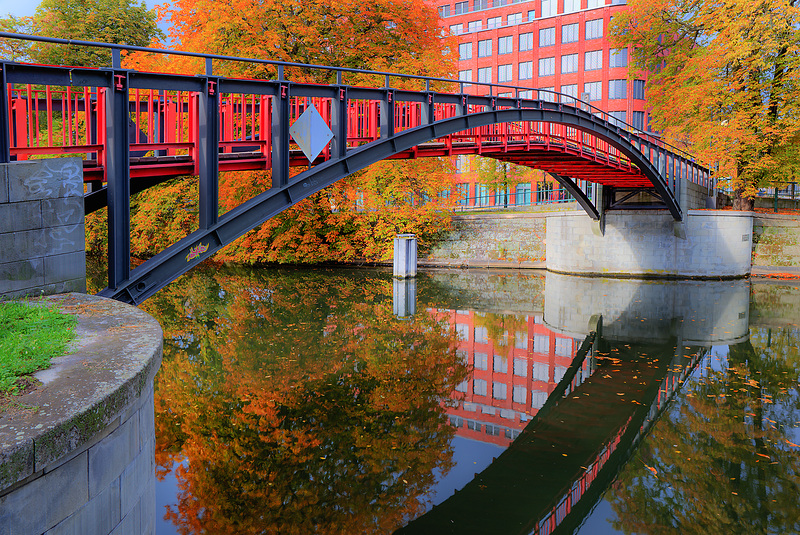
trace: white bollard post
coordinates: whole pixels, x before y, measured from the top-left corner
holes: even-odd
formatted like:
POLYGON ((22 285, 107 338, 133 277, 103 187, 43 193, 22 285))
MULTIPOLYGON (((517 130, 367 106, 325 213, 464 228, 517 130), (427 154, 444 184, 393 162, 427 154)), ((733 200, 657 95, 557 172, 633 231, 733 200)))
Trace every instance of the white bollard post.
POLYGON ((417 242, 414 234, 400 234, 394 240, 393 276, 396 278, 411 278, 416 277, 417 269, 417 242))

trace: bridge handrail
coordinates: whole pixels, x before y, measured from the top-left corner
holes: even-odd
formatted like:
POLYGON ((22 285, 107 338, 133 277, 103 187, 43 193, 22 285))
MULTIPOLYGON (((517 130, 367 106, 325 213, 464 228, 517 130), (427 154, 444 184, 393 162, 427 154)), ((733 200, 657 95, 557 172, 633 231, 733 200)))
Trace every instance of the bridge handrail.
MULTIPOLYGON (((540 92, 553 97, 538 100, 548 100, 565 104, 564 99, 572 100, 572 106, 588 112, 626 131, 631 135, 650 143, 678 154, 692 162, 696 162, 695 157, 686 151, 667 142, 656 135, 642 131, 630 124, 593 105, 574 96, 552 90, 495 83, 463 80, 400 73, 388 71, 378 71, 332 66, 233 56, 120 44, 58 38, 0 31, 0 38, 16 39, 67 45, 112 49, 112 68, 121 68, 121 51, 134 51, 200 58, 206 60, 206 75, 212 75, 212 60, 237 61, 277 66, 278 81, 285 81, 283 67, 291 67, 329 71, 337 74, 337 84, 342 84, 342 73, 351 73, 381 76, 385 77, 386 89, 391 88, 390 77, 426 81, 426 91, 430 91, 430 82, 452 83, 459 84, 460 93, 467 95, 464 91, 467 86, 474 85, 488 88, 490 97, 509 98, 495 95, 494 88, 516 91, 515 100, 520 100, 520 92, 536 91, 539 98, 540 92)), ((705 165, 710 171, 711 166, 705 165)))

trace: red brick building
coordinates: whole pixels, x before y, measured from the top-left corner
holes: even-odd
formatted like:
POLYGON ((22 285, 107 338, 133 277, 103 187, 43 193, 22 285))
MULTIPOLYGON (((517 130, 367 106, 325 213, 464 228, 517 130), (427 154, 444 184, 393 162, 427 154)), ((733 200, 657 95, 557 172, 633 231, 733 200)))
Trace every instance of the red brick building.
MULTIPOLYGON (((594 106, 639 130, 647 128, 648 121, 644 95, 645 77, 643 73, 628 80, 628 49, 615 49, 609 42, 609 24, 615 14, 626 8, 624 0, 530 0, 526 1, 498 0, 436 0, 441 26, 445 31, 458 36, 459 78, 465 81, 500 83, 529 88, 548 89, 590 102, 594 106)), ((458 166, 465 176, 459 189, 462 194, 468 190, 469 205, 526 204, 536 201, 536 184, 515 188, 511 191, 492 194, 477 184, 467 160, 462 158, 458 166)), ((532 98, 530 94, 522 94, 523 98, 532 98)))

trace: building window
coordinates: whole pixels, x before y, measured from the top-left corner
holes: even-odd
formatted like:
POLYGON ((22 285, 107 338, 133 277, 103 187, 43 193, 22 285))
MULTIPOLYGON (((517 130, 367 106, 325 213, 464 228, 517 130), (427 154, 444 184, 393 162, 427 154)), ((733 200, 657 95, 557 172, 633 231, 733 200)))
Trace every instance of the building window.
POLYGON ((610 53, 610 68, 621 67, 627 67, 627 51, 626 47, 621 49, 612 49, 610 53))
POLYGON ((560 91, 562 94, 561 98, 561 102, 567 104, 572 105, 576 105, 577 93, 577 84, 571 84, 569 85, 562 85, 560 91))
POLYGON ((578 68, 578 54, 569 54, 561 57, 561 73, 564 74, 573 73, 577 72, 578 68))
POLYGON ((482 40, 478 41, 478 57, 487 57, 492 56, 492 42, 491 38, 486 40, 482 40))
POLYGON ((470 41, 466 43, 459 44, 459 60, 467 60, 472 59, 472 51, 473 45, 470 41))
POLYGON ((519 35, 519 51, 528 51, 533 49, 533 34, 529 32, 530 33, 524 33, 519 35))
POLYGON ((487 29, 499 28, 501 25, 501 17, 492 17, 487 19, 487 29))
POLYGON ((590 9, 594 8, 603 7, 605 4, 606 0, 588 0, 588 3, 587 8, 590 9))
POLYGON ((548 102, 556 102, 556 96, 554 92, 554 87, 544 87, 539 91, 537 91, 539 99, 548 102))
POLYGON ((455 25, 450 25, 449 30, 450 28, 450 33, 453 35, 458 35, 462 33, 463 33, 463 24, 453 24, 455 25))
POLYGON ((529 10, 528 13, 528 21, 532 21, 535 20, 535 10, 529 10))
POLYGON ((555 27, 551 28, 543 28, 539 30, 539 48, 555 45, 555 27))
POLYGON ((579 38, 579 25, 576 23, 572 24, 567 24, 562 26, 562 44, 577 42, 579 38))
POLYGON ((527 401, 527 390, 524 386, 518 385, 513 385, 513 402, 518 403, 525 404, 527 401))
POLYGON ((558 0, 542 0, 541 5, 541 16, 546 17, 555 16, 557 13, 557 6, 558 0))
POLYGON ((633 80, 633 98, 639 100, 645 100, 645 80, 633 80))
MULTIPOLYGON (((487 396, 487 384, 486 380, 480 379, 473 379, 473 395, 487 396)), ((481 424, 477 424, 473 423, 474 426, 478 426, 476 430, 480 431, 481 424)), ((473 422, 468 421, 468 425, 473 422)))
POLYGON ((474 360, 473 362, 475 369, 482 370, 488 370, 488 355, 485 353, 475 352, 474 356, 474 360))
POLYGON ((644 129, 644 112, 640 111, 634 111, 632 117, 632 126, 636 129, 643 131, 644 129))
POLYGON ((539 60, 538 73, 539 77, 554 75, 555 73, 555 57, 549 57, 547 58, 540 58, 539 60))
POLYGON ((508 82, 513 79, 512 66, 511 64, 505 64, 498 67, 498 83, 508 82))
MULTIPOLYGON (((472 70, 462 70, 460 71, 459 72, 459 80, 463 82, 471 82, 472 80, 472 70)), ((466 83, 464 85, 465 88, 470 86, 470 84, 466 83)))
POLYGON ((627 99, 627 80, 623 79, 618 79, 616 80, 609 80, 608 99, 627 99))
POLYGON ((468 13, 468 3, 467 1, 463 1, 461 2, 456 2, 454 6, 454 11, 456 15, 468 13))
POLYGON ((603 19, 596 19, 594 20, 590 20, 586 22, 585 39, 587 40, 594 39, 598 39, 603 37, 603 19))
MULTIPOLYGON (((556 355, 566 357, 572 356, 572 340, 567 338, 555 338, 555 346, 554 350, 556 355)), ((559 378, 557 381, 561 379, 559 378)))
POLYGON ((472 21, 468 23, 468 32, 472 32, 479 31, 482 29, 482 22, 483 21, 480 20, 476 21, 472 21))
POLYGON ((626 122, 626 111, 611 111, 609 113, 610 117, 609 121, 610 121, 612 125, 620 126, 624 126, 626 122))
POLYGON ((493 371, 496 373, 507 373, 508 369, 508 362, 507 358, 499 355, 494 355, 493 360, 493 371))
POLYGON ((450 16, 450 5, 444 5, 446 6, 442 6, 438 9, 440 17, 446 17, 450 16))
POLYGON ((522 99, 532 99, 533 97, 533 92, 534 91, 530 90, 519 91, 519 98, 522 99))
MULTIPOLYGON (((539 381, 543 381, 547 382, 549 379, 549 364, 540 362, 534 362, 533 369, 532 378, 539 381)), ((542 353, 546 353, 546 351, 542 353)))
POLYGON ((523 377, 527 377, 527 367, 528 361, 524 358, 515 358, 513 366, 513 372, 515 376, 523 377))
POLYGON ((603 53, 601 49, 596 51, 589 51, 585 52, 584 71, 597 70, 602 69, 603 63, 603 53))
MULTIPOLYGON (((468 205, 469 201, 469 183, 457 183, 456 186, 457 204, 464 206, 468 205)), ((468 331, 465 326, 464 332, 468 337, 468 331)), ((457 172, 463 172, 458 170, 457 170, 457 172)))
POLYGON ((597 81, 595 82, 588 82, 584 84, 584 93, 588 95, 588 101, 597 101, 602 100, 602 82, 597 81))
POLYGON ((581 0, 564 0, 564 13, 573 13, 579 11, 580 9, 581 0))
POLYGON ((503 400, 507 399, 507 386, 504 382, 493 381, 493 392, 492 396, 494 399, 503 400))
POLYGON ((511 4, 511 0, 493 0, 492 3, 492 7, 500 7, 511 4))
POLYGON ((498 54, 502 55, 503 54, 509 54, 513 52, 513 36, 506 36, 498 38, 498 54))
POLYGON ((518 80, 527 80, 532 79, 533 75, 533 61, 527 61, 525 62, 520 62, 518 69, 518 80))
POLYGON ((492 67, 484 67, 478 69, 478 82, 487 83, 492 83, 492 67))
POLYGON ((514 14, 509 14, 507 17, 507 21, 508 25, 517 25, 522 23, 522 13, 512 13, 514 14))
POLYGON ((490 6, 488 0, 473 0, 473 9, 476 11, 486 9, 490 6))

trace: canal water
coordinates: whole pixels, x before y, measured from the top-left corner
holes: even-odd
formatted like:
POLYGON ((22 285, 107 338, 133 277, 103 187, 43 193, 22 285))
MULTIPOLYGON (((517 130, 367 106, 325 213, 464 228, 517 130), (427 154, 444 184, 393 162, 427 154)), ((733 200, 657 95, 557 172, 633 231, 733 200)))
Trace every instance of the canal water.
POLYGON ((165 337, 164 359, 155 381, 157 534, 216 533, 583 533, 800 533, 800 284, 740 281, 671 282, 591 279, 552 274, 478 271, 432 271, 407 282, 395 281, 386 270, 197 268, 142 305, 163 325, 165 337))

